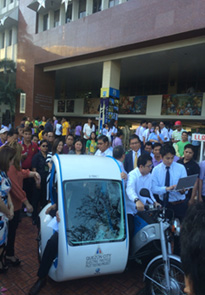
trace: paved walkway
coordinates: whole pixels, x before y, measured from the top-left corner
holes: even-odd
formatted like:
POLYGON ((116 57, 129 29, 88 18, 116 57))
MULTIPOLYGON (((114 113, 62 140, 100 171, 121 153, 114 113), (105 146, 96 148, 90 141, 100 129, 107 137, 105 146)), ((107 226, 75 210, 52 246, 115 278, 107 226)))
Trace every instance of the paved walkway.
MULTIPOLYGON (((136 267, 122 274, 118 274, 85 279, 56 283, 49 278, 46 285, 38 295, 106 295, 142 295, 143 291, 142 270, 140 266, 136 266, 136 267)), ((1 294, 10 295, 21 295, 28 294, 28 291, 36 280, 36 274, 38 269, 37 248, 36 235, 37 237, 37 230, 35 226, 33 226, 29 217, 24 217, 21 222, 17 231, 16 248, 16 255, 23 261, 20 267, 13 268, 11 267, 6 274, 0 274, 0 286, 7 288, 6 292, 1 294)))

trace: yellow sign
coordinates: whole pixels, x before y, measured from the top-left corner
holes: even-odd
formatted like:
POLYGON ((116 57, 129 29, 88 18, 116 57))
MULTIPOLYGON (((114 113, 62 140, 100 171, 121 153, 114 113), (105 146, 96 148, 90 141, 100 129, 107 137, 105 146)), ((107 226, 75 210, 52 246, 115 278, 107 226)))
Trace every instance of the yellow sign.
POLYGON ((104 98, 108 98, 109 96, 109 89, 111 88, 101 88, 101 96, 99 97, 104 98))

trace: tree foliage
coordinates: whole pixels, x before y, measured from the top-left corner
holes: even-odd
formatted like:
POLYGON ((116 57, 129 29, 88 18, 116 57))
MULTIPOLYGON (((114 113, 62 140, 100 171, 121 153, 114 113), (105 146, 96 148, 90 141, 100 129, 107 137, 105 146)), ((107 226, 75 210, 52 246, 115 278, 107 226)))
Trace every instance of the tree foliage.
POLYGON ((21 89, 17 89, 16 87, 16 83, 15 62, 11 60, 5 59, 4 59, 0 61, 0 69, 3 69, 3 72, 0 73, 0 104, 3 103, 8 104, 10 109, 11 115, 12 116, 13 115, 15 110, 16 100, 17 97, 21 91, 21 89))

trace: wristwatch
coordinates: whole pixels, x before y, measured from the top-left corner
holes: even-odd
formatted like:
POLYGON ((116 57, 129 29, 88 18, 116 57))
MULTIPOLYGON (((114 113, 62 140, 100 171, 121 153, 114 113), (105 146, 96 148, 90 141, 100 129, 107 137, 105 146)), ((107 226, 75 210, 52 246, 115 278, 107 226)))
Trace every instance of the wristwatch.
POLYGON ((137 202, 138 200, 139 202, 139 198, 135 198, 134 201, 135 205, 137 202))

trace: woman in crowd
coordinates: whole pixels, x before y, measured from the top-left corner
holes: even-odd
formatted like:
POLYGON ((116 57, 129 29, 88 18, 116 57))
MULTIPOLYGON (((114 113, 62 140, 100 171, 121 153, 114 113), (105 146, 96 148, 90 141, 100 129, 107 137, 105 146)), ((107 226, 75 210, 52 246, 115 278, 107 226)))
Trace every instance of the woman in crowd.
POLYGON ((33 192, 33 197, 32 202, 33 208, 33 212, 32 216, 34 225, 37 223, 38 209, 39 202, 42 209, 47 204, 46 197, 46 186, 47 188, 46 182, 48 174, 49 168, 46 160, 48 151, 48 143, 45 139, 40 142, 40 149, 38 153, 33 156, 32 161, 32 170, 33 172, 37 172, 40 174, 41 180, 41 184, 38 184, 34 185, 33 192))
POLYGON ((13 163, 14 158, 15 154, 15 150, 14 149, 10 147, 5 145, 5 146, 1 147, 0 152, 0 273, 3 273, 7 271, 8 267, 6 264, 5 257, 5 247, 7 240, 7 219, 11 220, 13 218, 14 212, 14 208, 10 197, 11 183, 9 178, 7 174, 9 168, 13 163))
POLYGON ((56 138, 60 138, 62 135, 62 130, 61 119, 58 119, 57 123, 55 127, 55 136, 56 138))
POLYGON ((158 142, 162 144, 164 143, 164 138, 162 134, 161 135, 159 127, 157 124, 154 128, 153 132, 149 135, 148 140, 148 141, 152 142, 153 145, 155 143, 158 142))
POLYGON ((9 221, 8 240, 6 248, 6 260, 9 265, 16 266, 20 265, 21 261, 15 257, 14 248, 16 233, 17 228, 19 223, 20 213, 22 206, 22 202, 25 206, 28 212, 32 214, 33 208, 27 199, 25 191, 22 189, 23 185, 23 179, 29 177, 34 177, 36 183, 40 183, 40 175, 36 172, 32 172, 28 169, 21 169, 21 159, 22 147, 19 143, 15 142, 10 142, 9 146, 15 149, 15 156, 14 160, 13 165, 10 166, 8 173, 9 179, 11 180, 12 186, 10 193, 12 202, 14 207, 14 218, 9 221))
POLYGON ((86 146, 86 143, 89 138, 90 138, 91 132, 95 132, 95 127, 94 123, 93 123, 91 118, 88 118, 88 123, 84 124, 83 128, 83 132, 84 146, 86 146))
POLYGON ((83 143, 81 139, 77 139, 74 144, 74 150, 72 150, 68 153, 71 154, 75 154, 77 155, 84 154, 84 152, 83 143))
POLYGON ((75 130, 75 139, 80 138, 81 138, 82 132, 82 123, 80 122, 76 125, 75 130))
POLYGON ((86 154, 93 155, 94 155, 97 149, 96 135, 95 132, 92 132, 90 136, 90 139, 87 141, 86 146, 86 154))

